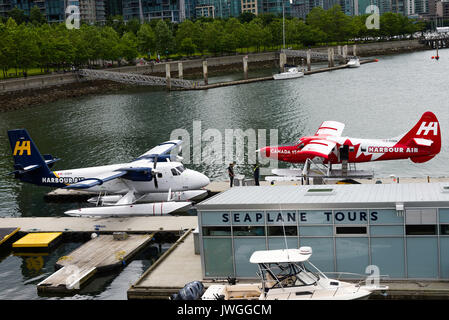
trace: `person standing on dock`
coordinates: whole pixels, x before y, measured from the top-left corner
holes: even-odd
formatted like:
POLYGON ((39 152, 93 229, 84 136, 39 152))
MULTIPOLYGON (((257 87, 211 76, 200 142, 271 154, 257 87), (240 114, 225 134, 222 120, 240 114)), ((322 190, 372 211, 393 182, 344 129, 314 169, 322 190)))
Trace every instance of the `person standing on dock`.
POLYGON ((259 164, 257 161, 256 164, 253 165, 253 169, 255 184, 255 186, 259 186, 260 185, 259 182, 259 177, 260 171, 259 164))
POLYGON ((234 175, 234 171, 233 166, 234 168, 234 163, 230 163, 228 169, 227 167, 229 177, 230 179, 230 185, 231 189, 233 187, 234 175))

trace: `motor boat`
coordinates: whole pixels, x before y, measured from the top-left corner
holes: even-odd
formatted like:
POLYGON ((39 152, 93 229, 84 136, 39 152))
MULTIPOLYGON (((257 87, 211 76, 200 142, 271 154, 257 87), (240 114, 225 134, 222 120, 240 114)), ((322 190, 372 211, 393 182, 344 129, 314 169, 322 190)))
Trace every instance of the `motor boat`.
POLYGON ((304 74, 300 69, 296 67, 291 67, 293 68, 290 68, 285 72, 273 75, 273 78, 276 80, 281 80, 297 78, 304 76, 304 74))
POLYGON ((208 287, 201 297, 202 300, 345 300, 366 299, 375 291, 387 291, 389 286, 373 285, 364 285, 346 282, 329 278, 309 261, 313 251, 311 247, 302 247, 298 249, 255 251, 250 258, 251 263, 258 264, 259 270, 258 275, 261 279, 261 283, 237 284, 215 284, 208 287))
POLYGON ((360 67, 360 62, 358 58, 352 58, 348 61, 347 65, 352 68, 355 68, 360 67))

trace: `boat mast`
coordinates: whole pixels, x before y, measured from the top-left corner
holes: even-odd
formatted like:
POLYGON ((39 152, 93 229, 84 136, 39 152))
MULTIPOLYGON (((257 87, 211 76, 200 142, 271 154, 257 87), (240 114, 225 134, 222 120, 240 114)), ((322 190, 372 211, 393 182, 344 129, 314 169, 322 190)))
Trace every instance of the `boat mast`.
POLYGON ((280 0, 282 1, 282 6, 283 22, 283 49, 285 49, 285 11, 284 0, 280 0))

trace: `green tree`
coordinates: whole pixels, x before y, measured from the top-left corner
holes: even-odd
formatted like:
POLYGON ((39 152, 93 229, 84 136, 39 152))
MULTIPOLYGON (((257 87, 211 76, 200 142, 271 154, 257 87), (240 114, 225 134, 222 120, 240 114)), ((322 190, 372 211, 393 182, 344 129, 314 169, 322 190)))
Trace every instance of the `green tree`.
POLYGON ((256 19, 256 15, 250 12, 244 12, 240 14, 238 18, 239 19, 241 23, 247 23, 251 22, 255 17, 256 19))
POLYGON ((138 48, 139 52, 143 54, 150 54, 148 53, 155 50, 156 38, 155 33, 149 24, 145 23, 146 24, 142 24, 138 32, 137 31, 138 48))
POLYGON ((249 40, 250 45, 256 47, 257 52, 259 52, 262 45, 264 45, 264 36, 266 36, 266 34, 262 26, 262 20, 259 18, 254 18, 250 23, 246 24, 246 29, 248 34, 249 40))
POLYGON ((136 36, 137 34, 137 33, 140 29, 141 25, 139 20, 135 18, 131 19, 126 23, 126 31, 134 33, 136 36))
POLYGON ((36 30, 33 28, 29 28, 24 24, 17 26, 15 22, 10 24, 8 20, 7 26, 10 26, 10 30, 12 42, 13 64, 16 71, 16 76, 18 73, 18 69, 20 68, 25 71, 26 71, 31 67, 36 64, 39 59, 39 47, 38 47, 36 30))
POLYGON ((69 40, 73 47, 73 64, 79 68, 83 66, 88 64, 90 56, 89 55, 90 51, 87 44, 84 40, 83 29, 73 29, 68 31, 69 40))
POLYGON ((204 32, 205 41, 207 50, 212 53, 216 54, 223 51, 222 42, 221 44, 221 39, 223 31, 222 25, 219 20, 215 20, 215 21, 206 25, 204 32))
POLYGON ((100 45, 102 49, 100 56, 104 65, 104 60, 113 61, 118 60, 121 54, 120 50, 118 45, 120 41, 120 38, 117 32, 111 27, 106 26, 100 30, 100 45))
POLYGON ((391 13, 392 12, 388 12, 380 16, 380 34, 385 37, 391 37, 399 34, 401 30, 401 24, 399 16, 399 14, 391 13))
MULTIPOLYGON (((13 40, 10 33, 10 29, 5 24, 1 23, 0 24, 0 68, 2 69, 3 75, 6 79, 8 69, 13 65, 12 63, 14 58, 13 55, 14 54, 12 50, 13 46, 13 40)), ((11 19, 10 25, 12 23, 16 25, 13 19, 9 18, 11 19)))
POLYGON ((119 53, 120 56, 124 58, 129 62, 131 62, 136 58, 138 54, 137 45, 137 37, 131 32, 126 32, 122 37, 118 45, 119 53))
POLYGON ((24 11, 16 7, 13 8, 13 9, 8 12, 8 16, 13 19, 19 25, 26 22, 27 21, 27 17, 24 12, 24 11))
POLYGON ((180 52, 184 53, 187 55, 191 55, 195 53, 196 49, 196 47, 193 41, 190 37, 188 37, 183 39, 180 45, 180 49, 179 47, 180 52))
MULTIPOLYGON (((186 20, 179 24, 179 25, 177 29, 175 39, 176 47, 180 50, 183 40, 189 37, 193 44, 193 39, 195 35, 195 25, 192 21, 188 20, 186 20)), ((183 52, 182 49, 181 52, 183 52)))
POLYGON ((279 46, 279 49, 283 43, 283 30, 282 19, 276 18, 268 25, 269 30, 270 30, 272 41, 272 45, 279 46))
POLYGON ((29 18, 32 24, 36 25, 40 25, 46 23, 46 19, 44 15, 42 14, 40 10, 37 6, 33 6, 30 11, 30 18, 29 18))
POLYGON ((204 31, 204 25, 202 21, 199 20, 194 23, 192 39, 195 45, 197 50, 203 54, 206 49, 206 43, 204 31))
POLYGON ((164 20, 159 20, 156 25, 155 29, 156 41, 155 45, 157 51, 161 54, 167 56, 174 50, 174 40, 172 32, 167 24, 164 20))
POLYGON ((126 27, 123 16, 119 15, 115 15, 117 16, 109 16, 106 21, 106 26, 109 26, 113 28, 121 38, 126 31, 126 27))
POLYGON ((234 34, 232 33, 223 32, 220 39, 221 43, 221 47, 223 52, 234 53, 236 52, 238 41, 234 34))
POLYGON ((103 49, 101 45, 101 36, 99 28, 95 26, 91 26, 86 24, 82 24, 80 30, 81 30, 82 40, 85 42, 88 54, 89 60, 89 64, 100 59, 103 55, 103 49))

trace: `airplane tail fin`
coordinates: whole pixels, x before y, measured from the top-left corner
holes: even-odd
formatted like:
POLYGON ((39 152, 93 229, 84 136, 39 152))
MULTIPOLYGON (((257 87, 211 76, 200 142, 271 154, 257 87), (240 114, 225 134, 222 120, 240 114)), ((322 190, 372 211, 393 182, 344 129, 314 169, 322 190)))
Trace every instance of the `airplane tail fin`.
POLYGON ((437 117, 432 112, 428 111, 422 115, 420 119, 411 130, 401 137, 398 143, 411 147, 429 147, 429 155, 417 157, 411 157, 411 160, 416 163, 420 163, 425 162, 431 159, 440 152, 441 146, 441 132, 439 123, 437 117))
POLYGON ((59 159, 55 159, 49 155, 42 156, 29 135, 26 129, 16 129, 14 130, 9 130, 8 135, 14 161, 14 170, 15 177, 25 182, 39 184, 42 177, 46 177, 53 176, 47 164, 52 163, 59 159))

